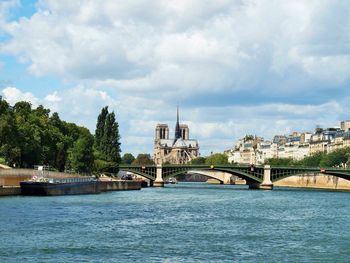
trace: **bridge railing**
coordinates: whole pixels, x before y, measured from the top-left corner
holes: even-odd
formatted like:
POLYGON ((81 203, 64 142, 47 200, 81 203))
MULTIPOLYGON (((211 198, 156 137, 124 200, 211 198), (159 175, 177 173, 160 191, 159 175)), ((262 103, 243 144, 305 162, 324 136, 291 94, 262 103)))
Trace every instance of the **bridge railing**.
POLYGON ((306 170, 313 171, 318 171, 322 172, 327 170, 330 171, 341 171, 339 170, 346 171, 350 171, 350 168, 342 167, 321 167, 303 166, 271 166, 271 169, 275 169, 296 170, 303 170, 308 171, 306 170))

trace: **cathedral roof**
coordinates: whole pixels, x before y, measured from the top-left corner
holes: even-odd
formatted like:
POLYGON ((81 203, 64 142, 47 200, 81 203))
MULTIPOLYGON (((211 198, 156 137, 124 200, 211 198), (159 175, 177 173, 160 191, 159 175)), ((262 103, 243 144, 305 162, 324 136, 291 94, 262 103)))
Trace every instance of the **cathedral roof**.
POLYGON ((161 139, 160 141, 160 145, 163 147, 170 147, 175 148, 175 147, 179 148, 186 147, 198 147, 198 141, 196 140, 184 140, 181 138, 180 138, 176 140, 172 139, 161 139))
POLYGON ((173 146, 175 148, 187 148, 188 146, 184 141, 182 138, 178 138, 175 142, 173 146))

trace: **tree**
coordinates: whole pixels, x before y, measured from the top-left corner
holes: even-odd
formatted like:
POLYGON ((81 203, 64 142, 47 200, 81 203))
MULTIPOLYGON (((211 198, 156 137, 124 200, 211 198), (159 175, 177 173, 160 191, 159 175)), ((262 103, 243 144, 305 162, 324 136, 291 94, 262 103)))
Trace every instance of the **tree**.
POLYGON ((115 119, 115 115, 114 112, 108 114, 106 121, 105 130, 103 138, 104 146, 104 154, 107 161, 115 162, 116 163, 120 163, 121 159, 120 154, 121 150, 120 147, 120 143, 119 126, 115 119))
POLYGON ((106 119, 108 114, 108 106, 107 106, 103 108, 102 108, 101 112, 98 117, 96 126, 95 135, 95 143, 96 147, 99 151, 103 151, 103 147, 101 143, 102 139, 104 136, 106 119))
POLYGON ((191 164, 197 165, 201 165, 206 163, 206 158, 204 157, 198 157, 196 158, 191 160, 191 164))
POLYGON ((320 162, 320 166, 323 167, 331 167, 342 166, 347 163, 348 160, 350 155, 350 149, 349 147, 345 147, 345 148, 338 149, 334 151, 323 156, 320 162))
POLYGON ((121 163, 124 164, 128 165, 132 164, 135 160, 135 157, 130 153, 125 153, 122 158, 121 163))
POLYGON ((29 102, 19 101, 12 107, 4 100, 0 99, 0 158, 3 158, 7 164, 11 166, 32 168, 35 164, 43 164, 48 165, 61 171, 65 169, 67 162, 68 151, 71 152, 76 142, 83 136, 93 136, 86 128, 80 127, 73 123, 69 123, 62 121, 57 113, 53 113, 50 117, 50 110, 45 108, 41 105, 34 109, 29 102))
POLYGON ((146 154, 145 153, 141 154, 138 154, 137 158, 135 160, 132 164, 137 165, 153 165, 154 163, 154 162, 151 158, 150 154, 146 154))
POLYGON ((94 161, 93 149, 94 139, 91 135, 87 133, 87 134, 81 136, 74 144, 74 145, 69 154, 69 162, 72 169, 77 172, 82 173, 89 173, 93 170, 92 169, 94 161))
POLYGON ((302 166, 313 167, 319 167, 322 159, 325 155, 325 153, 319 152, 313 155, 306 157, 302 160, 301 159, 300 163, 302 166))
POLYGON ((112 162, 116 164, 119 164, 121 160, 120 153, 121 152, 120 145, 119 125, 116 120, 114 112, 108 113, 108 107, 104 107, 98 117, 95 134, 95 142, 96 154, 99 160, 100 159, 108 162, 112 162))
POLYGON ((229 164, 228 162, 228 158, 225 154, 217 153, 212 155, 211 155, 207 157, 205 163, 211 165, 224 165, 229 164))
POLYGON ((32 110, 31 107, 32 107, 31 103, 24 101, 20 101, 15 104, 13 108, 14 112, 15 113, 19 113, 21 117, 29 116, 32 110))
POLYGON ((6 101, 0 99, 0 153, 3 158, 8 165, 12 166, 18 164, 20 161, 21 151, 18 145, 18 134, 16 122, 14 114, 9 105, 6 101))
POLYGON ((289 166, 293 165, 293 159, 291 158, 269 158, 266 163, 272 166, 289 166))

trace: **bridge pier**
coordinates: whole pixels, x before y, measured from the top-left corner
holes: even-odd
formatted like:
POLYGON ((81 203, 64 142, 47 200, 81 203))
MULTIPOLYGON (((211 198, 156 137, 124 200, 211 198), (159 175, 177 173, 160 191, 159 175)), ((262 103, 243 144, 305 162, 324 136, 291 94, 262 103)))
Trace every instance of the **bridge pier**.
POLYGON ((155 180, 153 183, 153 186, 156 187, 164 187, 164 181, 162 177, 162 167, 161 165, 157 165, 156 179, 155 180))
POLYGON ((223 178, 224 179, 223 183, 226 184, 233 184, 232 174, 228 173, 224 173, 223 178))
POLYGON ((273 184, 271 180, 271 169, 270 165, 265 165, 264 168, 264 175, 262 184, 260 185, 260 189, 268 190, 272 190, 273 188, 273 184))
POLYGON ((270 165, 265 165, 264 167, 264 171, 263 182, 261 183, 253 183, 249 184, 249 189, 255 189, 268 190, 272 190, 273 188, 273 184, 271 180, 271 169, 270 165))

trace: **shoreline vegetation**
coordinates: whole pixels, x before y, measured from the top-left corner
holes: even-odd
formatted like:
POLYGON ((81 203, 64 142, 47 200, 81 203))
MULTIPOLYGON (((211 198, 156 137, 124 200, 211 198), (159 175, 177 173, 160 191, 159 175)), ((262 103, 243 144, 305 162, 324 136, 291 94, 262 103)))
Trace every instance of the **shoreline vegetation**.
POLYGON ((319 152, 314 154, 315 155, 308 156, 301 160, 294 160, 291 158, 274 158, 268 159, 267 164, 274 166, 291 166, 314 167, 330 167, 345 168, 350 166, 350 147, 343 147, 345 148, 338 149, 328 153, 319 152))
POLYGON ((5 100, 1 98, 0 103, 0 163, 15 168, 33 168, 34 165, 43 164, 48 166, 52 169, 61 172, 71 172, 83 174, 88 174, 106 172, 117 173, 121 157, 119 126, 114 112, 108 112, 108 107, 104 107, 98 117, 95 135, 92 134, 87 128, 68 122, 61 120, 57 112, 52 113, 41 105, 35 108, 29 102, 21 101, 12 106, 5 100))

